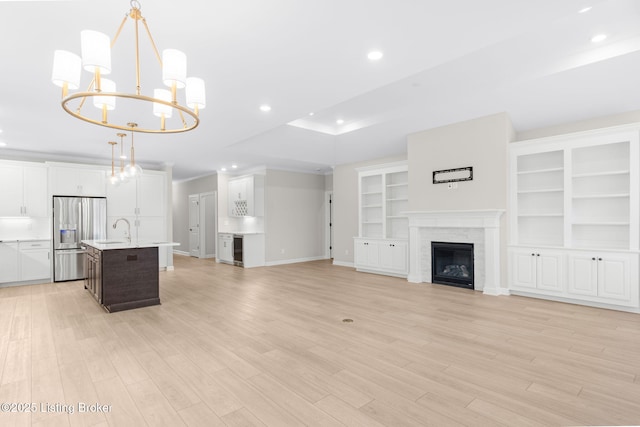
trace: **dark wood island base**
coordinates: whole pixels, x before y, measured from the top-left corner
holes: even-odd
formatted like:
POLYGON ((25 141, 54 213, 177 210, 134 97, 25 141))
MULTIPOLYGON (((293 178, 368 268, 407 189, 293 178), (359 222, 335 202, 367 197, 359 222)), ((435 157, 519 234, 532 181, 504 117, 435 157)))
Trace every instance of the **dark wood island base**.
POLYGON ((158 247, 153 247, 114 249, 102 250, 89 246, 87 256, 88 271, 85 286, 108 312, 115 312, 160 304, 159 291, 159 276, 158 247))

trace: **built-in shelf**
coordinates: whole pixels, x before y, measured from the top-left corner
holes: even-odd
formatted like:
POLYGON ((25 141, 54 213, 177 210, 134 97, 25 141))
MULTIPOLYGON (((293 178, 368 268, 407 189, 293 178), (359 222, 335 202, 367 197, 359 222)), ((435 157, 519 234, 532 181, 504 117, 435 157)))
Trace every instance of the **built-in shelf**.
POLYGON ((630 197, 630 193, 614 193, 612 194, 604 194, 582 195, 573 195, 572 198, 575 199, 599 199, 620 198, 626 198, 630 197))
POLYGON ((630 173, 630 170, 618 170, 597 172, 593 172, 574 174, 571 176, 574 178, 584 178, 593 177, 606 176, 621 175, 625 175, 630 173))
POLYGON ((564 217, 564 213, 544 213, 536 214, 532 213, 532 214, 523 213, 519 213, 517 217, 564 217))
POLYGON ((519 194, 528 194, 543 193, 547 193, 562 192, 565 190, 562 188, 546 188, 548 189, 544 189, 524 190, 520 190, 516 192, 519 194))
POLYGON ((559 167, 555 168, 548 168, 544 169, 532 170, 518 171, 517 173, 518 175, 537 174, 553 172, 561 172, 563 171, 563 167, 559 167))

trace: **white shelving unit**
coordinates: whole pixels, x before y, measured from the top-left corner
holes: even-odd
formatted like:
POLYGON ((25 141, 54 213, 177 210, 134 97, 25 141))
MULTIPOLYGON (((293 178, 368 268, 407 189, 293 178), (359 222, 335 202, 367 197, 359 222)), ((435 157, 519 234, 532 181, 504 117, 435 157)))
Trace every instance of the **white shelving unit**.
POLYGON ((638 284, 639 223, 640 129, 639 125, 513 143, 510 148, 510 288, 515 292, 563 299, 583 303, 593 303, 611 308, 624 307, 640 308, 638 284))
POLYGON ((406 277, 408 271, 408 218, 401 213, 408 211, 408 167, 406 162, 396 163, 358 169, 359 175, 359 236, 354 239, 354 263, 357 270, 406 277))

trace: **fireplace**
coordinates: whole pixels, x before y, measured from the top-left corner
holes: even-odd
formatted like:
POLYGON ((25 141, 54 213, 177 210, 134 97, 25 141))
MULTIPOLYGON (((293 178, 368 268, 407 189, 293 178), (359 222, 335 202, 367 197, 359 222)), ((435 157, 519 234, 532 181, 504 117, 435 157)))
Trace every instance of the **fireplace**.
POLYGON ((432 269, 432 283, 454 286, 470 289, 474 289, 474 244, 468 243, 432 242, 431 241, 432 269))

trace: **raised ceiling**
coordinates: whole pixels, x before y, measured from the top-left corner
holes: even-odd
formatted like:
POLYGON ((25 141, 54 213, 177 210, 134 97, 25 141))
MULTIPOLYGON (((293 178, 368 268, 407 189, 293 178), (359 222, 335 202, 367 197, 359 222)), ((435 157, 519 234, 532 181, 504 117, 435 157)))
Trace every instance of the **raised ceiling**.
MULTIPOLYGON (((207 86, 207 108, 201 112, 202 123, 196 130, 181 135, 136 135, 136 160, 151 167, 172 163, 175 180, 207 175, 235 163, 240 171, 259 166, 323 173, 340 164, 406 153, 406 134, 498 112, 507 112, 518 131, 640 109, 640 3, 636 0, 589 1, 585 0, 445 0, 390 0, 141 0, 142 9, 159 48, 179 48, 187 53, 189 74, 203 77, 207 86), (382 60, 370 61, 366 56, 372 49, 384 52, 382 60), (590 40, 597 34, 606 34, 608 39, 596 44, 590 40), (269 113, 258 109, 263 103, 273 107, 269 113)), ((79 31, 92 28, 112 36, 130 6, 128 0, 81 0, 73 1, 0 1, 0 125, 1 157, 106 163, 110 158, 109 140, 116 140, 114 130, 77 121, 61 109, 59 88, 49 82, 54 49, 65 49, 80 53, 79 31)), ((114 80, 132 81, 132 52, 113 52, 114 80)), ((152 91, 160 76, 154 58, 145 54, 143 61, 143 92, 152 91), (145 73, 154 74, 145 88, 145 73)), ((129 40, 125 32, 117 43, 127 49, 129 40)), ((85 72, 81 86, 89 85, 89 76, 85 72)))

